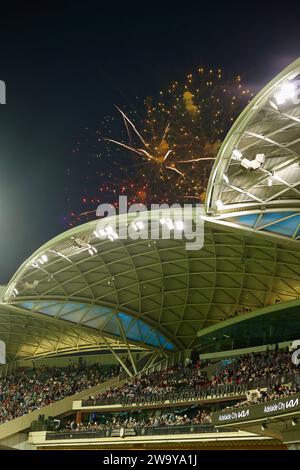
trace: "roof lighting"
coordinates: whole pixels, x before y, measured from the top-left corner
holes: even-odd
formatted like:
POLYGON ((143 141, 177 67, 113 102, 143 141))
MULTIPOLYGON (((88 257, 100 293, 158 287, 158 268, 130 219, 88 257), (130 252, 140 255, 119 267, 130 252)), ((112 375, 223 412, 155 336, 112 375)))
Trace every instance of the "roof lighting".
POLYGON ((103 229, 100 229, 96 230, 93 232, 96 237, 98 238, 102 237, 106 237, 107 234, 106 233, 103 229))
POLYGON ((167 219, 163 219, 165 218, 161 219, 160 218, 160 222, 163 226, 164 225, 166 224, 169 230, 170 230, 174 229, 174 225, 173 220, 169 218, 167 219))
POLYGON ((216 206, 218 210, 221 210, 223 207, 223 203, 219 198, 216 202, 216 206))
POLYGON ((106 237, 110 240, 113 241, 119 238, 118 234, 115 231, 112 226, 108 225, 103 229, 99 229, 98 231, 94 231, 94 233, 99 239, 99 235, 102 237, 106 237))
POLYGON ((32 267, 36 267, 36 268, 40 266, 38 265, 42 265, 48 261, 48 256, 46 254, 42 254, 40 257, 40 258, 37 259, 33 262, 31 264, 32 267))
POLYGON ((183 231, 184 229, 184 224, 182 220, 176 220, 175 222, 175 226, 176 230, 183 231))
POLYGON ((93 246, 90 246, 88 250, 88 253, 92 256, 96 254, 97 253, 97 249, 93 246))
POLYGON ((281 105, 286 103, 286 101, 291 100, 293 101, 296 97, 296 87, 294 83, 292 82, 283 82, 280 87, 276 93, 274 93, 274 97, 278 105, 281 105))
POLYGON ((256 170, 262 167, 265 161, 265 155, 263 154, 257 154, 254 160, 250 160, 246 158, 243 158, 241 161, 241 166, 245 168, 246 169, 252 170, 256 170))
POLYGON ((138 229, 142 230, 144 227, 144 223, 142 221, 138 221, 137 220, 136 225, 138 228, 138 229))
POLYGON ((141 221, 136 221, 138 222, 134 222, 133 221, 132 226, 135 231, 142 230, 144 227, 144 223, 141 221))
POLYGON ((174 229, 174 227, 173 220, 171 219, 167 219, 166 222, 166 224, 169 229, 170 230, 174 229))
POLYGON ((241 159, 243 155, 238 149, 234 149, 232 153, 232 158, 235 160, 241 160, 241 159))
POLYGON ((107 226, 106 226, 104 230, 105 230, 106 234, 111 235, 114 233, 113 227, 109 225, 107 226))

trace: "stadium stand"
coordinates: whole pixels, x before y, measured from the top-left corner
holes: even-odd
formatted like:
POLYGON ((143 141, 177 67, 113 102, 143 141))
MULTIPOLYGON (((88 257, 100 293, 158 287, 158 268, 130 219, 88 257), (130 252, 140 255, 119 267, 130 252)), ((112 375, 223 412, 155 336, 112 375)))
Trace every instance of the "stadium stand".
POLYGON ((160 226, 167 220, 172 228, 169 238, 155 239, 139 237, 135 213, 97 219, 62 233, 42 246, 22 264, 7 285, 0 288, 0 438, 0 446, 37 449, 74 448, 154 448, 167 445, 187 448, 244 446, 300 448, 300 419, 299 364, 292 358, 300 344, 300 256, 299 169, 300 141, 299 135, 300 103, 298 96, 286 97, 277 104, 278 90, 288 82, 294 94, 299 93, 300 58, 279 74, 252 100, 237 120, 223 142, 210 175, 205 206, 193 207, 181 227, 181 237, 175 236, 176 221, 183 212, 177 208, 170 216, 166 207, 139 215, 153 217, 160 226), (184 225, 201 226, 201 249, 187 249, 184 225), (134 229, 137 238, 121 238, 116 232, 125 225, 134 229), (90 360, 93 355, 98 356, 94 364, 90 360), (78 360, 87 358, 86 366, 78 360))
POLYGON ((117 375, 119 371, 119 367, 111 368, 104 367, 97 364, 90 366, 83 366, 79 364, 73 366, 69 366, 65 368, 57 368, 42 367, 32 370, 21 370, 11 375, 0 379, 0 423, 4 423, 9 420, 13 419, 62 399, 66 397, 95 386, 117 375))
POLYGON ((235 358, 231 360, 231 364, 224 367, 220 367, 218 371, 210 377, 200 369, 192 366, 188 367, 183 366, 142 376, 126 383, 123 387, 116 389, 111 388, 102 394, 95 396, 91 396, 83 403, 87 404, 107 404, 111 400, 115 401, 137 396, 141 396, 153 393, 158 394, 168 392, 186 391, 213 386, 246 383, 249 388, 256 387, 258 382, 260 383, 277 380, 284 381, 293 376, 297 376, 298 368, 291 362, 291 353, 287 350, 275 353, 271 352, 261 353, 255 353, 235 358))

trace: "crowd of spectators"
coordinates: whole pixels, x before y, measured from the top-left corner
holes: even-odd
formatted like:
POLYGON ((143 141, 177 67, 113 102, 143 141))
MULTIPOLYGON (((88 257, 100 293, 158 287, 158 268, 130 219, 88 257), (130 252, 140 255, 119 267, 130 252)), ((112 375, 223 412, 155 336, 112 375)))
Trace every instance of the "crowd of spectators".
POLYGON ((138 378, 135 378, 125 384, 121 388, 111 387, 103 393, 88 397, 92 401, 104 399, 107 400, 117 398, 121 400, 124 398, 133 398, 137 396, 141 397, 145 395, 154 394, 159 394, 169 392, 175 392, 187 389, 194 389, 206 386, 211 383, 205 371, 180 366, 167 369, 161 372, 154 372, 138 378))
POLYGON ((48 367, 44 366, 36 369, 26 370, 19 370, 15 373, 0 379, 0 424, 13 419, 52 403, 63 398, 94 386, 110 378, 118 373, 118 367, 105 368, 96 364, 89 366, 79 363, 65 367, 48 367))
POLYGON ((268 402, 295 395, 295 394, 300 392, 300 388, 299 385, 293 384, 288 384, 284 385, 279 383, 269 387, 262 389, 258 388, 247 393, 246 400, 237 402, 235 405, 224 408, 226 410, 233 407, 235 408, 239 408, 255 404, 258 404, 268 402))
POLYGON ((294 373, 298 368, 292 363, 291 354, 287 349, 283 351, 271 351, 264 353, 254 353, 242 356, 216 371, 212 378, 212 386, 235 383, 237 384, 246 383, 250 384, 259 381, 257 380, 271 379, 280 377, 284 378, 294 373))
MULTIPOLYGON (((274 399, 284 392, 289 394, 291 389, 285 389, 284 384, 288 383, 287 377, 296 372, 298 368, 292 363, 290 351, 275 351, 263 353, 254 353, 227 360, 221 361, 213 374, 209 376, 206 370, 202 368, 199 361, 186 361, 181 365, 161 371, 143 375, 132 379, 120 388, 114 387, 109 388, 103 393, 95 395, 89 398, 93 403, 115 399, 120 400, 155 394, 175 393, 233 384, 247 384, 248 391, 252 388, 258 388, 257 381, 272 380, 273 384, 278 383, 277 388, 268 391, 266 396, 262 393, 261 399, 274 399)), ((119 373, 119 367, 109 368, 96 364, 91 366, 79 363, 64 368, 60 367, 49 368, 45 366, 37 369, 25 370, 20 370, 16 373, 0 379, 0 424, 8 421, 83 390, 88 389, 102 382, 119 373)))
POLYGON ((248 384, 248 388, 260 381, 268 380, 270 381, 278 379, 282 384, 286 378, 297 371, 297 367, 292 363, 291 354, 289 351, 275 351, 264 353, 254 353, 238 357, 234 359, 223 361, 213 375, 209 377, 206 371, 195 365, 189 364, 167 369, 161 372, 155 372, 136 378, 125 384, 120 388, 112 387, 103 393, 88 397, 90 401, 98 402, 102 400, 117 399, 140 397, 151 394, 161 394, 169 392, 179 392, 219 386, 220 385, 243 384, 248 384))
POLYGON ((211 414, 203 410, 199 410, 198 413, 191 417, 186 414, 181 414, 167 413, 160 416, 150 416, 146 418, 139 419, 134 417, 124 419, 118 418, 114 418, 105 422, 100 423, 96 421, 83 423, 76 423, 75 421, 69 422, 60 431, 81 432, 87 431, 88 432, 103 430, 112 430, 119 429, 123 427, 127 429, 142 428, 149 428, 167 426, 189 425, 210 424, 211 422, 211 414))

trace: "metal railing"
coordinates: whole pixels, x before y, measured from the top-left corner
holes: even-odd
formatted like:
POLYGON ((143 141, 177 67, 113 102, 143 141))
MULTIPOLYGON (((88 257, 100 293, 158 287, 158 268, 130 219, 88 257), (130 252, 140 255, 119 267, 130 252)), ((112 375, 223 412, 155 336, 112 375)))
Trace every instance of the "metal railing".
MULTIPOLYGON (((188 425, 173 425, 141 427, 137 426, 133 428, 124 428, 124 436, 144 436, 163 435, 186 434, 193 434, 223 432, 232 432, 232 429, 224 428, 220 428, 216 429, 212 424, 190 424, 188 425)), ((46 432, 46 440, 79 439, 93 439, 97 438, 120 437, 120 429, 115 429, 111 428, 106 430, 96 430, 78 431, 46 432)))
MULTIPOLYGON (((288 374, 280 376, 274 376, 262 377, 254 381, 246 382, 242 382, 243 385, 246 385, 248 390, 252 390, 260 388, 265 388, 274 385, 278 383, 285 384, 291 383, 295 384, 300 385, 300 372, 296 372, 294 373, 288 374)), ((82 406, 102 406, 121 405, 124 397, 118 396, 119 397, 92 399, 82 400, 82 406)), ((192 387, 183 386, 175 389, 175 393, 185 394, 191 391, 192 387)), ((211 385, 207 385, 198 388, 203 390, 211 388, 211 385)), ((154 395, 163 397, 163 393, 164 392, 160 393, 159 392, 154 395)), ((233 381, 230 385, 239 385, 237 382, 233 381)), ((223 399, 229 399, 230 395, 226 395, 223 399)), ((240 395, 244 397, 244 394, 240 395)), ((193 375, 190 375, 191 378, 193 375)), ((224 385, 220 385, 221 387, 224 385)))

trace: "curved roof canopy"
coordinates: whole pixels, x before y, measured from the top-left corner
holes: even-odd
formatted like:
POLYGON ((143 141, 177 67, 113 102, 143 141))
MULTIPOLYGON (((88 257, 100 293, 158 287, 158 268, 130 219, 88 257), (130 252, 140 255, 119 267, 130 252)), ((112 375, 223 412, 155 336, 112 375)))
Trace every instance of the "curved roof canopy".
MULTIPOLYGON (((16 305, 6 304, 0 304, 0 339, 4 341, 6 345, 6 349, 7 361, 22 358, 31 358, 50 355, 57 355, 75 352, 94 351, 98 351, 111 349, 126 350, 126 346, 123 339, 114 337, 108 335, 104 338, 95 330, 90 329, 58 319, 40 315, 36 315, 34 311, 28 311, 16 305)), ((131 348, 138 350, 138 347, 131 345, 131 348)))
MULTIPOLYGON (((258 94, 237 120, 222 145, 212 172, 207 193, 206 214, 191 213, 189 222, 202 221, 204 225, 204 246, 197 250, 186 250, 186 240, 173 235, 168 239, 144 239, 139 237, 124 239, 115 233, 124 223, 123 216, 96 220, 68 231, 51 240, 34 253, 18 270, 1 296, 0 338, 5 340, 11 357, 24 357, 82 349, 119 349, 126 347, 130 356, 130 347, 164 353, 196 347, 199 341, 197 334, 232 318, 246 315, 266 307, 297 300, 300 295, 300 254, 298 245, 300 236, 300 59, 288 67, 258 94)), ((127 224, 139 232, 136 223, 136 214, 130 214, 127 224)))
POLYGON ((209 214, 220 214, 240 210, 275 208, 288 208, 299 207, 300 197, 300 58, 290 65, 268 84, 250 103, 237 119, 224 141, 221 147, 211 175, 207 194, 206 207, 209 214))
MULTIPOLYGON (((46 323, 50 320, 69 328, 98 336, 121 342, 127 341, 137 346, 167 351, 194 347, 197 343, 197 332, 222 321, 268 305, 297 299, 300 294, 300 255, 298 247, 266 235, 254 236, 246 231, 222 225, 205 219, 203 249, 187 251, 184 239, 147 240, 141 239, 100 239, 94 234, 99 221, 94 221, 63 233, 43 246, 28 259, 17 272, 7 287, 2 308, 14 308, 24 315, 46 323)), ((119 225, 120 217, 103 220, 103 224, 119 225)))

